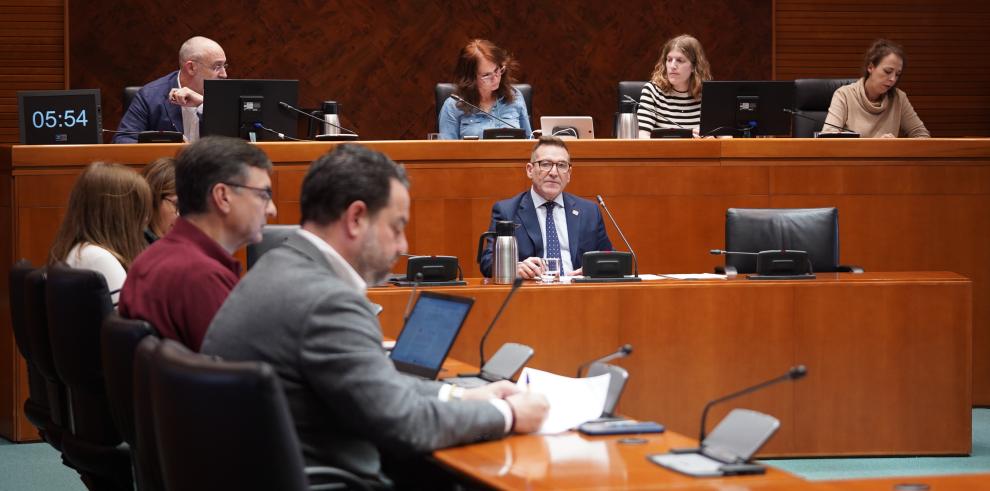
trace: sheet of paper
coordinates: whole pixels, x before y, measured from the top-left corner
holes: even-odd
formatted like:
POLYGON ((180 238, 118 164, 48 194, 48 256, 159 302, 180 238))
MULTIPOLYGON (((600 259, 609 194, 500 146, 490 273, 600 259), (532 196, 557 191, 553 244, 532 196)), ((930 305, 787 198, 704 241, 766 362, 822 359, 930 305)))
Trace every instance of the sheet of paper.
POLYGON ((598 418, 604 409, 610 378, 610 374, 604 374, 596 377, 576 378, 566 377, 527 367, 520 374, 517 384, 521 389, 543 394, 548 400, 550 407, 548 416, 541 427, 539 434, 554 434, 569 430, 587 421, 598 418))

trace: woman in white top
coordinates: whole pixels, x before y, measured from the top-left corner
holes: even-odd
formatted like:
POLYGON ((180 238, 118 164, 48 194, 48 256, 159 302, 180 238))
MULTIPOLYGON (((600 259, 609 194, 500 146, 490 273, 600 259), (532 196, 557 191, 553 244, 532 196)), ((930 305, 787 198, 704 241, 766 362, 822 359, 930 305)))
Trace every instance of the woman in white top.
POLYGON ((710 66, 699 41, 693 37, 685 34, 671 39, 663 46, 660 57, 654 69, 650 82, 645 85, 641 93, 637 114, 640 138, 649 138, 652 130, 658 128, 690 128, 697 137, 700 123, 702 82, 712 79, 710 66))
POLYGON ((54 240, 50 253, 49 263, 64 262, 71 267, 98 271, 105 277, 115 305, 126 276, 126 271, 136 257, 147 245, 143 235, 151 216, 151 191, 146 181, 135 171, 123 165, 96 162, 88 166, 79 178, 71 192, 66 213, 54 240))

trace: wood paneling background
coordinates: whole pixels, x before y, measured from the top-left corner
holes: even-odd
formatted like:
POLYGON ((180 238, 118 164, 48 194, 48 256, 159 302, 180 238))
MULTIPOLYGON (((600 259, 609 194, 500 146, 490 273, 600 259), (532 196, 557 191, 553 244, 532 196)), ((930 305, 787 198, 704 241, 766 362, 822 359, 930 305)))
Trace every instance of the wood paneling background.
POLYGON ((402 2, 222 1, 213 2, 132 0, 72 2, 68 13, 71 32, 72 88, 102 88, 105 128, 115 129, 120 118, 122 86, 143 84, 175 69, 179 44, 191 35, 206 35, 222 44, 230 62, 230 78, 299 78, 301 105, 311 108, 326 98, 342 102, 342 123, 356 129, 366 139, 422 139, 436 128, 433 84, 450 79, 459 48, 473 37, 487 38, 515 54, 522 67, 522 80, 534 85, 534 125, 541 115, 593 115, 598 135, 611 136, 618 80, 647 80, 665 39, 686 31, 702 40, 718 78, 763 79, 771 77, 771 1, 763 0, 584 2, 494 2, 422 0, 402 2))
POLYGON ((0 143, 15 143, 19 141, 16 92, 20 90, 58 90, 67 87, 67 66, 65 62, 65 0, 0 0, 0 143))
POLYGON ((985 51, 990 42, 990 3, 979 0, 938 1, 920 0, 775 0, 774 12, 775 46, 775 78, 782 80, 798 78, 840 78, 861 76, 864 53, 875 38, 885 37, 903 45, 907 56, 907 64, 899 87, 908 94, 913 105, 934 137, 990 136, 990 66, 985 51))

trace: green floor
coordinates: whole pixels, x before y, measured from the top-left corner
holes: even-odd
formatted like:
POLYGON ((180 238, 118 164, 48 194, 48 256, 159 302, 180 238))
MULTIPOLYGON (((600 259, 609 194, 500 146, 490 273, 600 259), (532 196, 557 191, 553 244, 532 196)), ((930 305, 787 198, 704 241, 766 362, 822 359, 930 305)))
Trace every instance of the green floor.
MULTIPOLYGON (((824 480, 869 477, 973 473, 990 473, 990 409, 973 409, 973 444, 972 455, 968 457, 926 457, 830 459, 785 459, 764 461, 769 464, 811 480, 824 480)), ((12 444, 0 438, 0 490, 16 490, 25 491, 86 490, 73 471, 62 465, 58 455, 48 444, 12 444)))

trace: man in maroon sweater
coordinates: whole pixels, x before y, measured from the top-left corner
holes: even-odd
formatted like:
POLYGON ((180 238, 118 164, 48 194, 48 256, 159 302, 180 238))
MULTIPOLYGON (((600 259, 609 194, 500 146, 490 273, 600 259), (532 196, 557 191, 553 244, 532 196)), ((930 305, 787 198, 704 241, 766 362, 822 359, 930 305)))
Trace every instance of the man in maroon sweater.
POLYGON ((118 308, 121 316, 145 320, 152 324, 163 337, 177 340, 197 352, 213 317, 239 279, 240 264, 232 255, 239 247, 260 241, 262 230, 268 216, 275 216, 277 207, 273 204, 270 174, 273 165, 264 152, 242 140, 222 137, 208 137, 191 144, 179 154, 176 164, 176 186, 180 216, 171 231, 138 256, 131 267, 121 292, 118 308))

